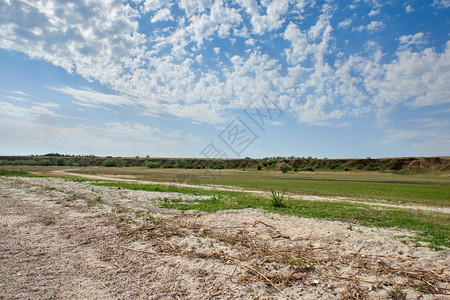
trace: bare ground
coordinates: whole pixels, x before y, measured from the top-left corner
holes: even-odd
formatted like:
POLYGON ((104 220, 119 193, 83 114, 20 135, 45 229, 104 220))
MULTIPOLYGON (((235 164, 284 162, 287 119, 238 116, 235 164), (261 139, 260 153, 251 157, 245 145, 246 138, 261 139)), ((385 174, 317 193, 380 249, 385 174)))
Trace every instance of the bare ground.
POLYGON ((160 208, 159 204, 165 197, 189 201, 191 196, 178 194, 120 190, 51 178, 28 178, 0 177, 0 299, 86 298, 155 299, 337 299, 450 299, 450 264, 449 251, 435 251, 393 236, 406 236, 407 232, 357 226, 339 222, 299 218, 265 213, 258 210, 232 210, 211 214, 193 211, 182 212, 160 208))

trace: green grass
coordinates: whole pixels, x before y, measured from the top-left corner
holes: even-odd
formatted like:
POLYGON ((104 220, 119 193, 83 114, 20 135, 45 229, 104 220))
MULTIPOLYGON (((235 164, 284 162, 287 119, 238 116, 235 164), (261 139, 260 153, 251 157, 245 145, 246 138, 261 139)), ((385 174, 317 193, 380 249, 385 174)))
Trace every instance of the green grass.
MULTIPOLYGON (((185 180, 189 183, 196 184, 213 184, 237 186, 244 188, 269 191, 283 186, 287 187, 290 193, 295 193, 322 196, 358 198, 369 201, 373 199, 399 203, 409 203, 442 207, 450 207, 450 177, 443 174, 416 174, 407 176, 388 173, 378 173, 362 171, 346 172, 328 172, 300 173, 290 172, 286 174, 272 171, 257 171, 215 170, 208 170, 213 176, 206 176, 205 170, 184 170, 136 168, 122 168, 123 174, 132 175, 141 180, 164 181, 185 180)), ((83 173, 94 174, 95 170, 88 168, 82 169, 83 173)), ((114 174, 120 170, 102 170, 106 174, 114 174)))
MULTIPOLYGON (((206 170, 162 169, 152 169, 141 167, 117 168, 102 168, 84 167, 70 172, 74 174, 111 175, 132 175, 138 180, 144 180, 164 182, 169 181, 183 181, 194 184, 210 184, 231 185, 245 188, 269 191, 283 186, 287 187, 290 193, 294 193, 334 197, 339 196, 362 199, 367 201, 378 200, 384 200, 397 203, 408 203, 444 207, 450 207, 450 177, 446 172, 432 173, 399 174, 384 172, 352 171, 348 172, 338 171, 290 172, 283 174, 278 171, 254 171, 228 170, 206 170)), ((67 167, 33 167, 23 166, 24 170, 37 173, 41 175, 54 176, 50 171, 67 169, 67 167)))
POLYGON ((27 172, 22 170, 10 170, 0 169, 0 176, 28 176, 31 175, 27 172))
MULTIPOLYGON (((324 196, 336 196, 366 199, 381 199, 394 202, 410 203, 443 207, 450 207, 450 185, 440 184, 416 184, 369 182, 347 181, 318 180, 288 180, 276 177, 272 178, 245 176, 225 176, 216 178, 215 177, 214 184, 233 185, 248 188, 262 190, 267 190, 276 189, 283 185, 292 193, 297 193, 324 196)), ((212 182, 203 182, 206 183, 214 183, 212 182)))

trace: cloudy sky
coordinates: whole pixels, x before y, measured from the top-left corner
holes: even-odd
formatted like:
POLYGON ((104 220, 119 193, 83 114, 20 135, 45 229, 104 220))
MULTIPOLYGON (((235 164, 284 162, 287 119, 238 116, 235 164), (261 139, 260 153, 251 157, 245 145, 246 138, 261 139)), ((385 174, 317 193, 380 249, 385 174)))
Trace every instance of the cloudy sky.
POLYGON ((361 0, 348 1, 280 0, 248 0, 226 1, 192 0, 173 1, 167 0, 0 0, 0 155, 57 153, 127 156, 206 157, 263 157, 267 156, 366 157, 450 155, 450 0, 417 0, 395 1, 361 0))

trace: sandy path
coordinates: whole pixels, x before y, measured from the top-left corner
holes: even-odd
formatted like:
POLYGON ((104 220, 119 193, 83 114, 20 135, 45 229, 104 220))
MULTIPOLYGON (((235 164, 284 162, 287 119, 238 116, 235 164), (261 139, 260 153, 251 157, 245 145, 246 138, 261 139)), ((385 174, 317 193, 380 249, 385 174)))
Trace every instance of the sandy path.
MULTIPOLYGON (((251 190, 233 186, 215 185, 197 185, 174 182, 165 182, 143 181, 129 178, 133 176, 98 175, 80 174, 72 171, 76 171, 79 169, 68 169, 66 170, 60 170, 52 171, 52 173, 58 176, 76 176, 93 180, 116 181, 143 184, 150 184, 174 186, 196 188, 210 190, 244 192, 261 195, 265 197, 271 197, 270 193, 265 191, 251 190)), ((288 193, 287 196, 289 199, 293 199, 315 201, 342 202, 347 202, 388 208, 409 209, 450 214, 450 208, 408 204, 398 204, 386 203, 379 199, 372 199, 369 201, 362 201, 359 199, 344 197, 333 197, 317 196, 288 193)))
POLYGON ((85 298, 117 299, 286 299, 351 299, 355 298, 380 299, 405 296, 409 299, 449 299, 450 260, 448 251, 437 252, 400 239, 394 239, 393 235, 408 235, 404 232, 357 226, 350 227, 344 223, 276 215, 252 209, 224 211, 213 214, 190 211, 184 212, 159 208, 160 196, 177 198, 188 197, 180 194, 121 190, 50 178, 28 178, 0 177, 0 282, 0 299, 85 298))

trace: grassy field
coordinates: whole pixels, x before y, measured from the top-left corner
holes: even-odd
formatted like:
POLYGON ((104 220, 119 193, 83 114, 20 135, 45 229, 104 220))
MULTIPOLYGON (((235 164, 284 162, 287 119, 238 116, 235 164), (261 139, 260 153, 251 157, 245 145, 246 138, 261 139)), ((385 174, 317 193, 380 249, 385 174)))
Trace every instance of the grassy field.
MULTIPOLYGON (((135 179, 160 182, 173 181, 195 184, 215 184, 236 186, 251 189, 270 191, 270 189, 281 189, 286 186, 289 193, 293 193, 309 195, 358 198, 365 201, 376 201, 383 200, 398 203, 407 203, 445 207, 450 207, 450 174, 429 173, 425 174, 399 174, 364 171, 340 172, 294 172, 284 173, 273 171, 212 170, 158 169, 152 169, 141 167, 117 168, 93 167, 74 168, 73 174, 106 175, 116 175, 131 176, 135 179)), ((22 170, 48 176, 52 175, 51 171, 62 169, 67 169, 67 167, 10 167, 11 170, 22 170)))
MULTIPOLYGON (((285 186, 289 193, 324 196, 342 196, 370 202, 406 203, 440 207, 450 207, 450 174, 429 173, 404 175, 400 174, 360 171, 346 172, 293 172, 285 173, 270 171, 212 170, 154 169, 140 167, 120 168, 87 167, 73 169, 71 174, 80 176, 84 174, 126 176, 133 179, 162 182, 171 181, 198 184, 212 184, 229 185, 252 189, 267 191, 273 189, 279 191, 285 186)), ((211 196, 209 200, 201 200, 187 203, 175 200, 167 200, 162 203, 163 207, 183 210, 194 209, 212 212, 227 209, 260 208, 272 212, 311 218, 318 218, 343 221, 362 225, 405 229, 415 235, 415 240, 427 242, 432 248, 450 247, 450 218, 448 214, 407 209, 382 208, 358 203, 294 200, 283 200, 283 207, 274 207, 270 198, 242 192, 211 191, 197 188, 168 186, 155 184, 139 184, 110 182, 93 184, 125 189, 180 193, 211 196)), ((55 176, 54 170, 67 170, 67 167, 9 167, 0 172, 0 175, 13 176, 31 174, 45 176, 55 176)))

